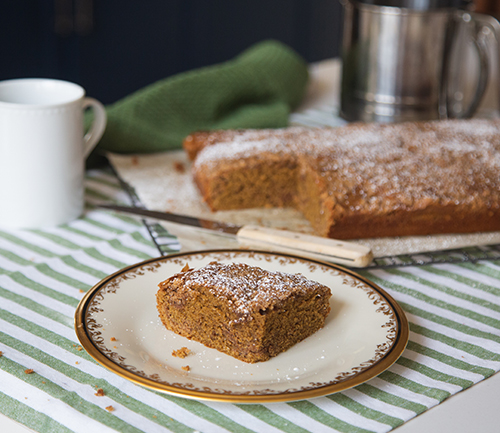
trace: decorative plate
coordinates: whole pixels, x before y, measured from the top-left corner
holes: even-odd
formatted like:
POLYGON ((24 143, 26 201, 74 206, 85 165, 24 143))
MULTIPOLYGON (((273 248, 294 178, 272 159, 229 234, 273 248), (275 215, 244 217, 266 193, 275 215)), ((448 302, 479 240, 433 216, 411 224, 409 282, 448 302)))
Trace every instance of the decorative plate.
POLYGON ((403 311, 391 297, 373 283, 347 269, 334 265, 284 254, 239 250, 212 250, 189 253, 183 253, 149 260, 123 269, 101 281, 88 292, 77 307, 75 318, 76 332, 82 345, 93 358, 113 372, 136 383, 154 390, 189 398, 239 403, 263 403, 298 400, 325 395, 347 389, 371 379, 392 365, 402 353, 408 341, 408 323, 403 311), (331 305, 332 309, 323 328, 288 350, 265 362, 249 364, 168 331, 160 321, 156 307, 156 295, 158 283, 177 273, 187 264, 192 268, 199 268, 213 261, 245 263, 265 269, 302 274, 308 278, 329 286, 332 292, 331 305), (172 352, 185 347, 191 352, 184 358, 173 356, 172 352))

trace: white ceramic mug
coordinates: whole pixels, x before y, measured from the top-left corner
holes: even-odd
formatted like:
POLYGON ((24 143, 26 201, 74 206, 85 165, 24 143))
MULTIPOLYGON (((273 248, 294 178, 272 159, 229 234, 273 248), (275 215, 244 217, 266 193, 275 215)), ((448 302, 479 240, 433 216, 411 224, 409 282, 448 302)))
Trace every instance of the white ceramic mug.
POLYGON ((9 80, 0 82, 0 228, 38 228, 66 223, 80 216, 83 210, 84 200, 84 182, 85 160, 100 139, 106 127, 106 113, 102 104, 94 99, 86 97, 84 89, 76 84, 59 80, 34 78, 9 80), (84 110, 89 107, 94 110, 94 120, 88 132, 84 136, 84 110))

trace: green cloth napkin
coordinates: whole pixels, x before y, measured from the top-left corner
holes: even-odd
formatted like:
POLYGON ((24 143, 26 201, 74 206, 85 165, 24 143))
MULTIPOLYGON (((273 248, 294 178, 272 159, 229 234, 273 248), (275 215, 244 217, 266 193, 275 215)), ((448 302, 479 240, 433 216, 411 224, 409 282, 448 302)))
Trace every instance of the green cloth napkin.
POLYGON ((107 107, 108 121, 106 131, 97 149, 120 153, 146 153, 180 148, 183 140, 189 133, 199 130, 282 127, 287 125, 290 112, 302 99, 308 79, 308 72, 306 62, 290 48, 277 41, 264 41, 250 48, 232 60, 219 64, 179 74, 154 83, 107 107))

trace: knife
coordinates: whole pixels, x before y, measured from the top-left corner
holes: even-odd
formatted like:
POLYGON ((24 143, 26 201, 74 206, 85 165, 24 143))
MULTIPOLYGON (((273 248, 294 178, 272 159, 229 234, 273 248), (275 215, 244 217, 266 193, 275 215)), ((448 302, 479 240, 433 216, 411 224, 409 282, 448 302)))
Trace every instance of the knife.
POLYGON ((96 204, 98 208, 106 209, 115 211, 178 224, 187 225, 201 229, 205 229, 234 236, 241 245, 248 247, 270 249, 281 252, 290 253, 306 257, 345 265, 353 267, 367 267, 374 258, 370 248, 359 244, 294 232, 286 230, 268 228, 252 225, 241 226, 232 224, 172 213, 149 210, 142 208, 116 205, 112 204, 96 204))

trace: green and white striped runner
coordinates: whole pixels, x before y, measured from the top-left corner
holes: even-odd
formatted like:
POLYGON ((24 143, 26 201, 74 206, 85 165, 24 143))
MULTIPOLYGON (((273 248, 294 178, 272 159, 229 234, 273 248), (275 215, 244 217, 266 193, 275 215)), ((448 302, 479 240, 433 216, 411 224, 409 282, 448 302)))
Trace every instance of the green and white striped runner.
MULTIPOLYGON (((194 401, 157 393, 135 385, 99 366, 79 346, 73 328, 73 313, 83 294, 99 280, 123 267, 159 255, 146 229, 135 219, 95 209, 91 205, 99 200, 128 201, 114 176, 101 170, 89 173, 87 181, 87 208, 84 217, 65 226, 46 230, 0 231, 0 403, 0 412, 36 431, 53 432, 213 432, 387 432, 441 402, 448 397, 488 377, 500 369, 500 262, 482 262, 478 264, 446 264, 394 269, 373 269, 361 272, 388 291, 404 308, 410 322, 410 342, 402 357, 387 371, 366 383, 344 392, 308 401, 259 405, 243 405, 194 401), (105 396, 95 396, 97 388, 105 390, 105 396)), ((172 238, 172 252, 179 248, 176 240, 172 238)))

